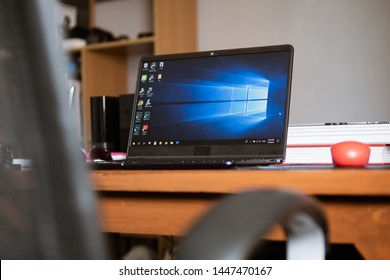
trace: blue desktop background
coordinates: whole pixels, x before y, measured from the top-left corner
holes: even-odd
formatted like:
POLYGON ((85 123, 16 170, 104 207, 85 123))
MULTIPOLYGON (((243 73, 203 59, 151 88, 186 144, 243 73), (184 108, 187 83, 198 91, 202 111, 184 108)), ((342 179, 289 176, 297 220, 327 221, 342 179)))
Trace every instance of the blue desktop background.
POLYGON ((144 83, 146 87, 153 86, 153 95, 149 100, 150 106, 142 109, 149 111, 148 130, 144 135, 137 136, 133 140, 150 141, 162 140, 199 141, 209 140, 216 141, 231 141, 246 139, 259 139, 282 138, 287 97, 289 58, 289 52, 274 52, 270 53, 251 54, 228 56, 218 56, 210 58, 198 58, 183 60, 170 60, 164 61, 163 68, 156 71, 156 77, 159 73, 162 80, 144 83))

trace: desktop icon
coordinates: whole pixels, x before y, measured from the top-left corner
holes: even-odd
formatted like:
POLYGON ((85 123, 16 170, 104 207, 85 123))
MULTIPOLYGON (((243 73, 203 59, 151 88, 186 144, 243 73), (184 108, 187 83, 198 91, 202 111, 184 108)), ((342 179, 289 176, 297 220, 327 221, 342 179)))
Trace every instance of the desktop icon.
POLYGON ((141 125, 138 124, 134 126, 134 131, 133 129, 134 134, 138 134, 139 133, 141 129, 141 125))
MULTIPOLYGON (((150 118, 150 113, 151 112, 147 111, 145 112, 144 113, 144 120, 149 120, 150 118)), ((141 114, 142 116, 142 111, 141 114)))
POLYGON ((143 74, 141 77, 141 82, 146 82, 147 80, 147 74, 143 74))
POLYGON ((142 129, 143 132, 146 132, 148 130, 149 126, 148 124, 143 124, 142 129))
POLYGON ((137 112, 136 115, 136 120, 141 120, 142 118, 142 112, 137 112))

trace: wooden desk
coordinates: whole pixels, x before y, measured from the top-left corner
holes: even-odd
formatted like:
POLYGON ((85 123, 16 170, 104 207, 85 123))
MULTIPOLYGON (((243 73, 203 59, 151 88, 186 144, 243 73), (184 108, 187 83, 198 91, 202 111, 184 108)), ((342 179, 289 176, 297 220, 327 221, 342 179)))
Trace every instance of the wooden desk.
MULTIPOLYGON (((99 200, 104 231, 108 232, 140 234, 183 236, 195 220, 209 209, 221 195, 233 193, 253 188, 289 189, 317 197, 322 203, 326 212, 330 228, 330 242, 354 244, 363 256, 367 259, 390 259, 390 170, 337 170, 192 170, 170 171, 90 171, 90 176, 95 188, 99 193, 99 200)), ((279 239, 284 237, 279 230, 271 234, 271 238, 279 239)))

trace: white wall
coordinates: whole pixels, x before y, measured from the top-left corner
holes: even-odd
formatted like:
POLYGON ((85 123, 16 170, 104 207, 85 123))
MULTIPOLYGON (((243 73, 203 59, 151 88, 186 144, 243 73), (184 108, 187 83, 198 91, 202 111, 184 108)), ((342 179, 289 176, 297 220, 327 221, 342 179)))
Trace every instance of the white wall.
POLYGON ((114 1, 102 1, 100 2, 96 1, 95 10, 95 22, 97 27, 100 27, 112 32, 115 36, 126 35, 132 38, 136 38, 140 32, 151 32, 153 29, 152 0, 116 0, 114 1))
MULTIPOLYGON (((152 0, 116 0, 114 1, 96 1, 95 10, 95 24, 96 26, 112 32, 114 36, 126 35, 132 39, 137 38, 140 32, 153 32, 153 11, 152 0)), ((152 54, 152 48, 138 48, 136 52, 131 53, 128 57, 127 61, 128 75, 128 93, 134 93, 135 89, 139 61, 142 56, 152 54)), ((116 93, 120 95, 124 93, 116 93)))
POLYGON ((206 50, 290 43, 295 47, 295 51, 290 123, 306 123, 336 121, 363 121, 390 120, 390 0, 198 0, 199 26, 199 50, 206 50))

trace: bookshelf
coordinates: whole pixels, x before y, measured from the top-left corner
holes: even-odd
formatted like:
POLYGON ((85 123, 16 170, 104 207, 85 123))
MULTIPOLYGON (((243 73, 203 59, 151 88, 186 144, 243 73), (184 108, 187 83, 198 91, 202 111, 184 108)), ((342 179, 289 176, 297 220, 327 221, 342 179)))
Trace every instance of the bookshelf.
MULTIPOLYGON (((73 49, 69 50, 71 55, 80 55, 82 84, 81 88, 82 94, 82 110, 84 142, 86 151, 91 149, 91 130, 90 107, 90 98, 93 96, 117 96, 121 94, 132 92, 135 85, 135 81, 137 73, 136 66, 140 57, 144 55, 188 52, 197 51, 197 0, 152 0, 153 36, 147 37, 95 44, 88 45, 82 48, 73 49)), ((95 18, 95 5, 98 0, 89 0, 90 26, 94 26, 95 18)))

